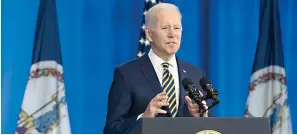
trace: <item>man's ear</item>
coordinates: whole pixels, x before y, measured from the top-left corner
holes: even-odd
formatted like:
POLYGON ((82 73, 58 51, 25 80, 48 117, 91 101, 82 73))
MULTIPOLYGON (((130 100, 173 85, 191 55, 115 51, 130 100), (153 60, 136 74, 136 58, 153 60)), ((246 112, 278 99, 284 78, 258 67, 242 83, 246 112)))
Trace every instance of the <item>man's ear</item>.
POLYGON ((146 26, 145 28, 145 32, 147 40, 151 42, 152 42, 152 34, 150 29, 148 29, 150 28, 146 26))

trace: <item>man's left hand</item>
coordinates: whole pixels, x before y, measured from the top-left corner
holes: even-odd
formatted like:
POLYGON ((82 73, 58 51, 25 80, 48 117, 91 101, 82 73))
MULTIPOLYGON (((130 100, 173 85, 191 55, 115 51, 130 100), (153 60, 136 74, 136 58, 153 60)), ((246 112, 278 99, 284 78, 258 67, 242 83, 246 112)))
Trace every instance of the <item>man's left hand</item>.
MULTIPOLYGON (((185 96, 185 99, 187 103, 190 114, 194 117, 200 117, 199 108, 198 104, 192 102, 192 101, 189 96, 185 96)), ((208 117, 208 111, 206 111, 203 115, 203 117, 208 117)), ((202 101, 203 106, 207 108, 206 103, 205 101, 202 101)))

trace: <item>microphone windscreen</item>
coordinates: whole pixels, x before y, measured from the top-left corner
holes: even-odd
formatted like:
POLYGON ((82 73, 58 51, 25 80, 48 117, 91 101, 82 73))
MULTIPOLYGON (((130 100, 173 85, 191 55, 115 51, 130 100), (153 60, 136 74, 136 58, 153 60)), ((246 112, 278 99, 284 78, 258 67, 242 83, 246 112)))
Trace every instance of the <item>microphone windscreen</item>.
POLYGON ((188 78, 184 78, 182 81, 182 84, 185 89, 187 89, 188 85, 191 84, 192 85, 193 84, 192 80, 188 78))
POLYGON ((206 84, 211 84, 210 80, 209 80, 205 77, 204 77, 200 79, 200 86, 203 88, 205 88, 206 84))

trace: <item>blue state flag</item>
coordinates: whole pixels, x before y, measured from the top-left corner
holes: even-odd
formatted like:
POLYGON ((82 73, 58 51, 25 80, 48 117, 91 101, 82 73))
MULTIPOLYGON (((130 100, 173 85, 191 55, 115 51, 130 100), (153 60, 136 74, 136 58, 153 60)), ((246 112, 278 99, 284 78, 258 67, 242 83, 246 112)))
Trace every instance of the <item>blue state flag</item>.
POLYGON ((35 35, 33 55, 29 78, 24 95, 15 133, 22 134, 37 134, 41 133, 43 134, 47 133, 52 134, 67 134, 71 133, 67 107, 64 83, 63 70, 60 46, 56 8, 56 0, 40 0, 40 4, 37 22, 35 35))
POLYGON ((245 114, 246 117, 269 117, 270 121, 271 131, 274 134, 292 134, 291 118, 289 105, 288 104, 288 95, 286 82, 286 78, 282 45, 280 24, 279 9, 278 0, 261 0, 260 9, 259 39, 258 40, 257 49, 254 62, 253 69, 250 81, 249 92, 245 114))

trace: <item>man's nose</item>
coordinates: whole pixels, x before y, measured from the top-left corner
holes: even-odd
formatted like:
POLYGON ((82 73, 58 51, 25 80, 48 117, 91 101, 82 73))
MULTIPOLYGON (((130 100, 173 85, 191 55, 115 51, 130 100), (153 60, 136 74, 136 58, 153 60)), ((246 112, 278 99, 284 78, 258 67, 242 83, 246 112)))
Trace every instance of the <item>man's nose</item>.
POLYGON ((168 38, 174 38, 174 31, 171 27, 168 32, 168 38))

